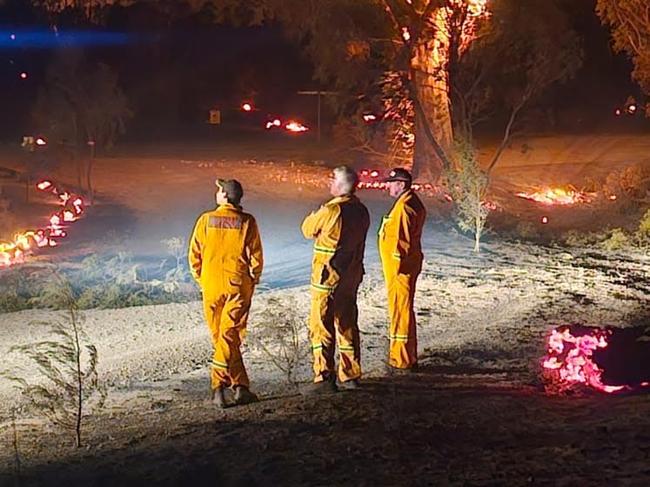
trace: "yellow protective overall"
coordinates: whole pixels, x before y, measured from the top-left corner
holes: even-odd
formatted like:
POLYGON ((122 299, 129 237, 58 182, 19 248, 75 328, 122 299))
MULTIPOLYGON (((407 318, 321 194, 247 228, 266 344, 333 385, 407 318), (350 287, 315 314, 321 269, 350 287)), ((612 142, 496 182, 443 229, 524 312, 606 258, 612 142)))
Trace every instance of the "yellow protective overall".
POLYGON ((360 353, 360 341, 358 324, 357 291, 364 274, 363 262, 366 236, 369 225, 369 212, 355 195, 347 195, 334 198, 306 217, 302 225, 302 231, 305 238, 314 239, 311 284, 311 307, 309 323, 311 347, 313 354, 314 383, 335 379, 335 346, 337 341, 339 353, 338 377, 341 382, 357 379, 361 376, 360 353))
POLYGON ((225 386, 249 386, 249 380, 244 366, 240 348, 245 332, 254 287, 259 281, 263 266, 263 257, 260 237, 256 222, 253 216, 242 211, 240 207, 230 204, 224 204, 200 216, 195 226, 189 247, 189 262, 192 275, 198 282, 202 291, 204 312, 214 348, 214 353, 211 365, 211 384, 213 389, 225 386))
POLYGON ((417 342, 416 321, 413 306, 416 282, 422 267, 423 256, 421 246, 421 236, 426 216, 426 209, 417 195, 412 190, 408 190, 398 197, 389 213, 383 218, 378 235, 378 244, 388 296, 388 308, 390 321, 389 332, 390 347, 389 364, 397 368, 410 368, 417 364, 417 342))

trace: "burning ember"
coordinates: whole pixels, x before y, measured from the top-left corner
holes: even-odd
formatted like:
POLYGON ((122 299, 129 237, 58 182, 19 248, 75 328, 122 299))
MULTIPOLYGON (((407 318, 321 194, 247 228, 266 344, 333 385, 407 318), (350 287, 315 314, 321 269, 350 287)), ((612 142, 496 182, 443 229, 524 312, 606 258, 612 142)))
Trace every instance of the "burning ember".
POLYGON ((519 192, 515 195, 521 198, 533 201, 546 205, 572 205, 580 203, 590 203, 596 194, 581 192, 574 189, 550 188, 530 193, 526 192, 519 192))
POLYGON ((285 126, 286 130, 297 133, 309 131, 309 128, 298 122, 294 121, 289 121, 285 126))
POLYGON ((277 118, 271 121, 267 121, 265 127, 267 130, 271 129, 275 127, 280 127, 281 125, 281 120, 277 118))
POLYGON ((36 249, 44 247, 54 247, 58 245, 58 240, 67 236, 66 227, 80 218, 84 211, 84 204, 81 198, 66 191, 59 191, 51 182, 46 180, 38 183, 36 186, 38 190, 56 195, 61 208, 56 212, 50 215, 47 226, 41 229, 27 231, 17 234, 11 242, 0 242, 0 268, 6 267, 24 262, 27 255, 32 253, 36 249))
POLYGON ((648 374, 648 366, 641 367, 643 361, 647 362, 647 349, 642 344, 634 330, 616 330, 574 326, 563 326, 551 331, 547 343, 547 353, 542 362, 543 371, 547 392, 567 392, 583 385, 605 393, 614 393, 648 387, 650 382, 642 373, 648 374), (627 361, 627 367, 620 365, 627 361))
MULTIPOLYGON (((381 180, 379 170, 372 170, 364 169, 359 172, 360 180, 356 187, 359 189, 373 189, 384 190, 388 189, 388 185, 381 180)), ((411 187, 416 191, 432 191, 436 189, 433 184, 427 183, 422 184, 418 183, 413 183, 411 187)))

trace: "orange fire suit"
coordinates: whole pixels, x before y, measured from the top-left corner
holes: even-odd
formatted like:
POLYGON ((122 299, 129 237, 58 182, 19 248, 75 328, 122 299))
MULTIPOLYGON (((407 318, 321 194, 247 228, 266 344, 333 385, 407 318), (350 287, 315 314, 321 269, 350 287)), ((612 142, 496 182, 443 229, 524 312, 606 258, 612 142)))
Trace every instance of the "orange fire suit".
POLYGON ((200 285, 202 291, 204 312, 214 347, 214 353, 211 365, 211 383, 213 389, 225 386, 249 386, 249 381, 243 362, 240 347, 245 331, 254 287, 259 281, 263 266, 263 257, 260 237, 257 225, 253 216, 242 211, 240 207, 230 204, 224 204, 211 211, 204 213, 197 220, 189 246, 189 261, 191 273, 200 285))
POLYGON ((411 190, 406 190, 395 202, 391 210, 383 219, 378 234, 378 246, 387 289, 390 324, 389 331, 390 348, 389 357, 389 365, 398 368, 410 368, 417 364, 417 339, 415 314, 413 308, 416 281, 422 267, 423 256, 421 248, 421 236, 426 216, 426 209, 417 195, 411 190))
POLYGON ((310 339, 313 356, 314 383, 333 379, 335 368, 335 339, 338 343, 339 356, 338 377, 341 382, 357 379, 361 376, 360 353, 360 341, 358 324, 357 291, 364 274, 363 262, 366 236, 369 225, 369 212, 354 194, 334 198, 306 217, 302 225, 302 231, 305 238, 314 239, 311 284, 310 339))

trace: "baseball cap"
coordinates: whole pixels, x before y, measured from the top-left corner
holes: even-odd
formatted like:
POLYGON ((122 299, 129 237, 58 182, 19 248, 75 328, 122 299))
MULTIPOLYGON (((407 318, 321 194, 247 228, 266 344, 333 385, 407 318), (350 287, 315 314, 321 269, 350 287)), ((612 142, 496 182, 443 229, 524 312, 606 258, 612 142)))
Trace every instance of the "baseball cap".
POLYGON ((389 172, 388 177, 384 179, 384 182, 402 181, 408 183, 412 183, 412 177, 409 171, 403 168, 394 168, 389 172))

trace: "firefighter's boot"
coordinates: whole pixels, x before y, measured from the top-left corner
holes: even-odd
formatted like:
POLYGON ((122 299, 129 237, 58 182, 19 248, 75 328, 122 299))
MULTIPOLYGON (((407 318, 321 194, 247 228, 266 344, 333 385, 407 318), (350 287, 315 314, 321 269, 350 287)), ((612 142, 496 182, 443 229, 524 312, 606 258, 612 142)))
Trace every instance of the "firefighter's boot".
POLYGON ((331 379, 327 379, 322 381, 309 384, 301 389, 301 394, 307 396, 325 395, 335 393, 338 391, 335 381, 331 379))
POLYGON ((351 379, 353 380, 348 380, 340 383, 339 386, 340 389, 352 391, 350 390, 356 390, 360 388, 361 387, 359 379, 351 379))
POLYGON ((219 387, 212 390, 212 401, 215 406, 220 409, 226 409, 227 405, 225 398, 224 391, 223 387, 219 387))
POLYGON ((234 401, 236 405, 243 405, 252 403, 260 401, 256 394, 252 393, 249 389, 243 386, 237 386, 235 389, 234 401))

